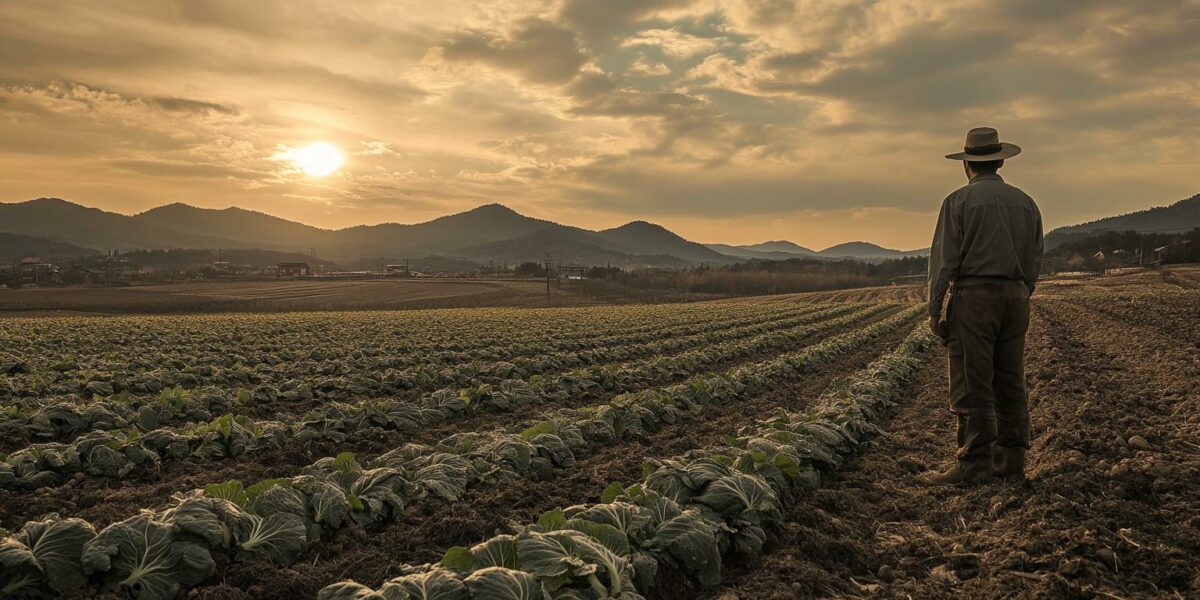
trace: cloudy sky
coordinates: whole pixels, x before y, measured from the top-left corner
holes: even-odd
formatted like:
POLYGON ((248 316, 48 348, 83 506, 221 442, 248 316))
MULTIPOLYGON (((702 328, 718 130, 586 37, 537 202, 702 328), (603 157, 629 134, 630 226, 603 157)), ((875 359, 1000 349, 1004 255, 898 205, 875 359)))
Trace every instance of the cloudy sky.
POLYGON ((926 245, 941 198, 962 183, 961 167, 941 157, 959 148, 967 128, 988 123, 1026 150, 1001 172, 1037 198, 1049 227, 1162 204, 1200 191, 1200 0, 1007 0, 942 2, 929 0, 409 0, 336 2, 312 0, 114 0, 96 1, 0 0, 0 202, 51 195, 126 214, 175 201, 216 208, 235 205, 327 227, 389 221, 414 222, 496 201, 528 214, 595 229, 646 218, 699 241, 745 243, 784 238, 818 248, 857 238, 906 249, 926 245), (286 158, 314 140, 333 143, 347 155, 340 170, 323 179, 306 175, 286 158))

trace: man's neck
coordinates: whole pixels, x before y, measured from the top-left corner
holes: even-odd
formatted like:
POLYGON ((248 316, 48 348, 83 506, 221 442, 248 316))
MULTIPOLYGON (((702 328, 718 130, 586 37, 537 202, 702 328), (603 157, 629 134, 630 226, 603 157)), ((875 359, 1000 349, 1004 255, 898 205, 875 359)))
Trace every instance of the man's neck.
POLYGON ((999 180, 1003 181, 1002 177, 997 173, 992 172, 988 173, 972 173, 969 179, 969 183, 973 183, 977 181, 982 180, 990 179, 999 180))

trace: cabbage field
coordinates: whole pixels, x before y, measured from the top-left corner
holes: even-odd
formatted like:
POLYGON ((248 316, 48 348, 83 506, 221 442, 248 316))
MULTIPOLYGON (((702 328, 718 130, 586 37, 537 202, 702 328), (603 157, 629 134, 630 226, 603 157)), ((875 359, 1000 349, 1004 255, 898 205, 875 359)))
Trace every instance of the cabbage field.
MULTIPOLYGON (((779 597, 872 594, 938 576, 929 562, 873 564, 869 530, 829 542, 830 531, 811 532, 847 556, 864 544, 863 555, 838 568, 838 554, 795 556, 798 531, 838 507, 861 510, 855 491, 837 487, 896 439, 888 423, 944 385, 938 341, 922 326, 924 305, 866 293, 853 302, 801 296, 678 305, 127 317, 64 317, 0 320, 0 589, 5 597, 432 599, 779 597)), ((1038 324, 1070 320, 1101 302, 1096 294, 1040 302, 1038 324)), ((947 567, 957 581, 907 589, 916 596, 956 595, 968 573, 947 567)), ((924 442, 930 468, 951 456, 950 437, 924 442)), ((924 418, 944 429, 949 419, 942 405, 924 409, 924 418)), ((914 465, 895 480, 916 490, 914 465)))

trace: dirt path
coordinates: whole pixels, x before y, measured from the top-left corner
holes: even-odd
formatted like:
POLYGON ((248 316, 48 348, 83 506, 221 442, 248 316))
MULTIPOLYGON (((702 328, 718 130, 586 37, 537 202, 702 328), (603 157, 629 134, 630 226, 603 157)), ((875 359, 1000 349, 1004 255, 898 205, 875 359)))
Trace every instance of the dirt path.
POLYGON ((1028 350, 1034 435, 1027 484, 995 483, 970 489, 930 489, 919 482, 920 473, 946 464, 953 451, 952 421, 944 411, 944 364, 936 360, 917 378, 910 401, 901 404, 867 453, 846 466, 832 486, 818 491, 789 509, 790 524, 776 534, 774 547, 764 559, 728 572, 725 586, 711 595, 723 599, 814 597, 980 598, 1027 597, 1183 598, 1200 596, 1200 413, 1195 383, 1200 377, 1200 356, 1195 349, 1150 327, 1120 322, 1058 301, 1038 301, 1028 350))
POLYGON ((284 568, 262 560, 229 565, 222 575, 223 584, 198 589, 195 594, 204 598, 311 598, 324 585, 347 578, 375 586, 398 574, 401 564, 437 561, 448 546, 471 545, 515 523, 530 523, 547 510, 595 500, 605 487, 616 480, 626 484, 642 479, 641 465, 647 457, 671 457, 693 448, 713 445, 751 419, 763 417, 779 407, 801 408, 805 399, 814 398, 832 382, 867 364, 881 353, 895 347, 910 330, 904 326, 831 363, 814 369, 797 382, 727 407, 711 407, 676 424, 639 440, 606 447, 580 459, 576 465, 553 480, 540 482, 518 481, 472 489, 462 501, 451 504, 429 504, 416 508, 404 518, 370 534, 348 531, 325 543, 301 565, 284 568))

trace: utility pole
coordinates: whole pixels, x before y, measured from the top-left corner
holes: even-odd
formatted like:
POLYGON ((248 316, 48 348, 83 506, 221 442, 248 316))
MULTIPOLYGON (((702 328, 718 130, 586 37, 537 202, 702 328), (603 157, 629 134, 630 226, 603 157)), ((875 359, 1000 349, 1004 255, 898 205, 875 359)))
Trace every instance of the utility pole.
POLYGON ((551 291, 550 286, 550 278, 551 260, 552 256, 550 251, 548 250, 545 256, 546 285, 546 292, 547 302, 549 302, 550 298, 551 291))

